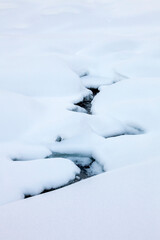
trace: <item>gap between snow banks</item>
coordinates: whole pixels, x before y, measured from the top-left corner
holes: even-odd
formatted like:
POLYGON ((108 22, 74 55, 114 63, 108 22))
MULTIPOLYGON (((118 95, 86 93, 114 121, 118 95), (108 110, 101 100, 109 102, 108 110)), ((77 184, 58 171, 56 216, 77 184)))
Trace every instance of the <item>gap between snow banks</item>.
MULTIPOLYGON (((80 168, 80 173, 76 175, 75 179, 73 180, 71 180, 66 184, 56 188, 45 189, 38 194, 48 193, 46 192, 48 192, 57 190, 72 184, 78 182, 82 180, 104 172, 103 168, 99 163, 95 161, 95 159, 91 157, 89 158, 82 156, 74 154, 67 154, 53 153, 53 154, 47 157, 48 158, 63 158, 71 160, 80 168)), ((24 194, 24 198, 27 198, 35 196, 35 195, 28 194, 24 194)))
MULTIPOLYGON (((52 187, 49 189, 45 189, 38 194, 41 194, 45 193, 47 192, 56 190, 64 187, 77 182, 85 179, 99 174, 105 171, 102 165, 98 162, 91 156, 84 156, 83 154, 65 153, 55 152, 51 152, 53 153, 49 156, 45 158, 49 159, 58 158, 68 159, 72 161, 80 169, 80 173, 75 176, 75 179, 71 180, 66 184, 59 187, 54 188, 52 187)), ((92 105, 92 102, 95 96, 99 93, 99 89, 97 88, 87 88, 93 93, 86 97, 82 101, 74 104, 78 107, 76 112, 84 112, 88 114, 92 115, 91 109, 92 105)), ((140 128, 135 126, 131 126, 132 130, 121 133, 122 134, 117 134, 109 136, 103 136, 104 138, 108 138, 117 137, 125 135, 130 135, 143 134, 144 132, 145 131, 140 128)), ((62 142, 63 140, 61 136, 57 136, 56 142, 62 142)), ((28 194, 24 194, 24 198, 35 196, 35 195, 28 194)), ((21 159, 12 159, 15 161, 21 161, 21 159)), ((75 109, 71 110, 75 112, 75 109)))
POLYGON ((99 93, 99 89, 97 88, 88 88, 92 93, 92 95, 88 95, 90 96, 84 98, 83 101, 81 101, 77 103, 73 104, 77 106, 78 106, 83 109, 85 109, 85 112, 89 114, 92 114, 91 110, 92 104, 92 102, 95 96, 99 93))

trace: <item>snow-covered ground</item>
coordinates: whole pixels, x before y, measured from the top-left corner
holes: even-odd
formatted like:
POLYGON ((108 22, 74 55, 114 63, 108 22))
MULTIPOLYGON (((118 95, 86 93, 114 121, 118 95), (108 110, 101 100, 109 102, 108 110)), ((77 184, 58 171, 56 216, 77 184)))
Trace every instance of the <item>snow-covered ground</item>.
POLYGON ((42 239, 69 240, 92 239, 128 240, 132 239, 147 240, 160 238, 159 222, 160 218, 160 193, 159 189, 160 151, 159 145, 160 133, 160 6, 159 0, 120 0, 43 0, 0 0, 0 179, 0 240, 23 239, 29 240, 42 239), (24 196, 37 195, 46 190, 61 188, 61 189, 23 200, 24 196), (94 175, 101 174, 66 187, 65 186, 89 175, 94 175))
POLYGON ((0 208, 1 223, 0 226, 1 239, 27 240, 31 239, 48 240, 53 239, 57 240, 62 239, 68 240, 73 239, 77 240, 82 239, 106 239, 117 240, 121 239, 130 240, 147 240, 154 239, 158 240, 160 237, 159 225, 160 217, 160 193, 159 189, 160 174, 159 176, 160 166, 159 161, 153 160, 147 163, 124 168, 102 174, 51 193, 46 194, 36 197, 6 205, 0 208))

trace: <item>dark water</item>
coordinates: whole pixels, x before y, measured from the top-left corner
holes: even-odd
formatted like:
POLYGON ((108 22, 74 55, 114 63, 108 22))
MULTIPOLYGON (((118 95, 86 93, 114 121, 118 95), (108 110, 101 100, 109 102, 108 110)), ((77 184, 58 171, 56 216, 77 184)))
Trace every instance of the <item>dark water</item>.
POLYGON ((92 95, 90 95, 90 96, 83 99, 83 101, 81 101, 75 104, 75 105, 80 107, 84 109, 85 109, 88 114, 92 114, 91 112, 92 102, 93 98, 99 93, 99 90, 96 88, 89 88, 90 91, 91 89, 92 95))
MULTIPOLYGON (((90 157, 85 157, 78 154, 70 154, 58 153, 54 153, 47 158, 65 158, 69 159, 75 163, 80 169, 80 174, 77 175, 74 180, 68 182, 67 184, 57 188, 45 189, 39 194, 41 194, 56 190, 57 190, 64 187, 80 181, 84 179, 88 178, 101 173, 104 172, 103 167, 97 162, 96 162, 94 158, 90 157)), ((33 195, 27 194, 25 194, 24 197, 25 198, 33 197, 33 195)))

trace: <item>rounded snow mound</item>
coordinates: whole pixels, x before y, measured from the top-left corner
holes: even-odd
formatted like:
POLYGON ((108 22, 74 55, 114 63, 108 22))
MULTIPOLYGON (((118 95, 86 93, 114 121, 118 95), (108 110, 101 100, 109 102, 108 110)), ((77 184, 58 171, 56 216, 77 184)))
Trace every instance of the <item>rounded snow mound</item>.
POLYGON ((26 95, 35 96, 48 96, 46 97, 54 96, 58 97, 59 96, 66 96, 75 95, 81 93, 85 90, 79 78, 64 62, 59 59, 55 57, 48 57, 43 56, 31 57, 24 56, 26 57, 15 56, 17 57, 6 58, 0 65, 2 67, 0 73, 0 89, 8 90, 26 95))

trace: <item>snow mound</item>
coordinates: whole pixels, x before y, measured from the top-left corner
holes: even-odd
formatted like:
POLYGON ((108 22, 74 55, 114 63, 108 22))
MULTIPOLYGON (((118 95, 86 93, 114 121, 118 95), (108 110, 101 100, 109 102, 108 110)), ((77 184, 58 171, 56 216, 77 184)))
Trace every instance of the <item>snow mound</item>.
POLYGON ((153 160, 147 163, 121 169, 102 174, 98 176, 94 177, 54 192, 6 205, 0 207, 0 238, 7 240, 15 240, 19 239, 30 240, 41 239, 68 240, 85 240, 90 239, 95 240, 100 239, 117 240, 121 239, 126 240, 141 240, 143 239, 148 240, 152 239, 159 240, 160 236, 159 226, 160 216, 160 209, 159 205, 160 199, 159 185, 160 177, 160 162, 153 160))
POLYGON ((39 159, 27 161, 8 161, 4 159, 5 164, 3 164, 1 158, 1 181, 0 185, 1 193, 0 204, 6 203, 8 202, 17 200, 22 198, 26 195, 35 195, 40 193, 46 190, 57 188, 65 185, 70 181, 74 180, 76 175, 80 173, 80 169, 71 161, 67 159, 59 158, 49 159, 39 159))
POLYGON ((13 57, 13 56, 8 59, 4 59, 0 66, 2 69, 0 73, 0 88, 6 90, 12 91, 26 95, 35 96, 48 96, 46 97, 55 96, 61 96, 65 97, 65 96, 85 94, 86 91, 80 80, 76 74, 61 60, 55 57, 47 57, 43 56, 35 57, 34 56, 28 57, 29 56, 21 57, 13 57))
POLYGON ((105 170, 111 170, 116 168, 120 168, 128 165, 150 160, 153 158, 158 158, 160 154, 159 146, 158 145, 160 134, 160 128, 159 123, 160 119, 160 115, 159 111, 160 103, 159 91, 160 87, 160 78, 147 79, 132 79, 126 80, 110 86, 102 87, 100 93, 96 96, 94 100, 92 109, 93 113, 100 117, 110 116, 116 119, 121 122, 126 126, 130 126, 135 130, 135 134, 139 134, 134 136, 134 131, 130 130, 126 128, 126 132, 121 132, 121 135, 127 135, 127 131, 129 133, 133 132, 133 135, 124 136, 111 138, 107 139, 99 146, 95 147, 93 154, 93 157, 99 161, 104 166, 105 170))
POLYGON ((126 80, 110 86, 103 87, 98 95, 96 96, 94 100, 92 109, 93 113, 104 116, 109 115, 107 116, 112 116, 124 123, 126 123, 137 126, 139 125, 147 131, 156 130, 159 128, 159 122, 160 116, 159 112, 160 100, 159 94, 160 82, 159 78, 152 79, 146 78, 148 79, 132 79, 126 80))
POLYGON ((77 57, 82 61, 85 62, 85 65, 91 75, 110 79, 110 81, 115 82, 122 80, 122 79, 131 78, 160 77, 160 70, 159 56, 160 52, 159 43, 156 41, 154 41, 154 46, 153 43, 148 43, 142 40, 134 40, 134 41, 129 38, 123 39, 119 38, 116 40, 105 40, 105 42, 98 42, 89 47, 82 50, 77 53, 77 57))

